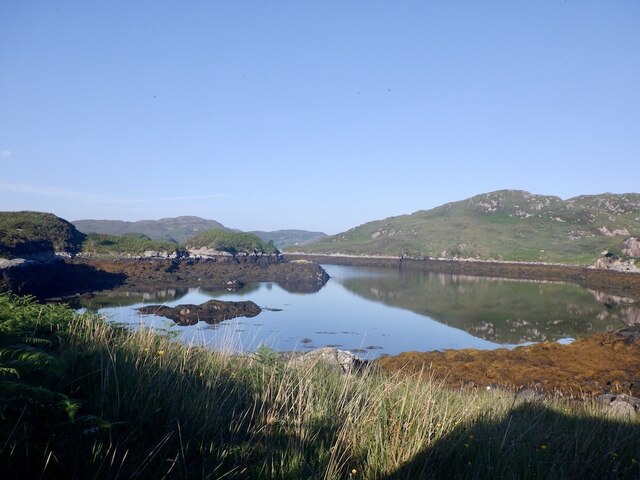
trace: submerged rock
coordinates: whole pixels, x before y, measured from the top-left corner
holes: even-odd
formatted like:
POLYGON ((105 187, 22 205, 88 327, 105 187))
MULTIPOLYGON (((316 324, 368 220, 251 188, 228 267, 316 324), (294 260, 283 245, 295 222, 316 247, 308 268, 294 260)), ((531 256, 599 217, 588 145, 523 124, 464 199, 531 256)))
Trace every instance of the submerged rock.
POLYGON ((231 302, 216 300, 210 300, 200 305, 188 304, 184 304, 173 307, 169 307, 164 305, 150 305, 139 308, 138 311, 143 314, 152 314, 169 318, 181 326, 194 325, 201 321, 211 324, 215 324, 232 318, 241 317, 254 317, 261 313, 260 307, 252 301, 231 302))

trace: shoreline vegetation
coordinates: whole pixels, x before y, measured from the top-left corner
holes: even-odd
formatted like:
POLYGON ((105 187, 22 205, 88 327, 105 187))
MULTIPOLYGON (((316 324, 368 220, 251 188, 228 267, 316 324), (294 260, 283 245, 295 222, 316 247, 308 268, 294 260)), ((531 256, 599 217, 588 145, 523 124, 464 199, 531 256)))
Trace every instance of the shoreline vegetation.
POLYGON ((79 315, 64 305, 40 305, 31 298, 0 294, 0 414, 0 460, 4 474, 12 478, 161 478, 403 479, 418 478, 632 478, 640 475, 640 416, 631 410, 615 410, 591 398, 530 397, 499 389, 454 389, 422 369, 422 378, 411 372, 390 375, 377 370, 374 364, 357 373, 342 375, 323 364, 291 362, 263 347, 251 356, 238 356, 175 342, 166 333, 149 330, 129 331, 95 316, 79 315))

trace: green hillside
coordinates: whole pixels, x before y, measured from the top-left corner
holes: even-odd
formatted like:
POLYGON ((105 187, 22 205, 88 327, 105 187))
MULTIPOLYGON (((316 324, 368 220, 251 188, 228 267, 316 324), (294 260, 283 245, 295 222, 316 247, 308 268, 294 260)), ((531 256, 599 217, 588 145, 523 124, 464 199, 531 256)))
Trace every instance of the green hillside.
POLYGON ((592 264, 604 249, 622 255, 621 243, 630 237, 640 237, 640 194, 607 194, 577 197, 564 201, 558 197, 537 195, 522 191, 501 190, 446 204, 436 208, 368 223, 320 241, 299 247, 294 250, 312 253, 337 253, 363 255, 407 255, 419 257, 450 258, 467 258, 491 260, 536 261, 581 264, 592 264))
POLYGON ((254 254, 252 253, 267 254, 275 254, 279 252, 272 242, 265 242, 255 235, 249 233, 237 232, 230 232, 222 230, 212 230, 201 233, 187 242, 187 249, 207 248, 213 250, 226 252, 235 255, 239 253, 254 254))
POLYGON ((17 212, 0 212, 0 256, 7 257, 51 251, 66 252, 76 252, 80 250, 85 237, 71 223, 52 214, 48 213, 25 211, 17 212))

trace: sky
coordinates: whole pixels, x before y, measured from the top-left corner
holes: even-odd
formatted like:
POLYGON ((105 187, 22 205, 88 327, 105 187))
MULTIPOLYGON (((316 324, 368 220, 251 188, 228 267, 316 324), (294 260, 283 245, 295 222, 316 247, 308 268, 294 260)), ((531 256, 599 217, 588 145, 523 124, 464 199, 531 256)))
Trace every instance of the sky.
POLYGON ((0 0, 0 210, 34 210, 52 212, 68 220, 91 219, 139 220, 195 214, 243 230, 308 229, 334 234, 370 221, 430 208, 505 187, 567 198, 583 194, 640 192, 640 2, 636 0, 382 1, 189 1, 40 1, 0 0))

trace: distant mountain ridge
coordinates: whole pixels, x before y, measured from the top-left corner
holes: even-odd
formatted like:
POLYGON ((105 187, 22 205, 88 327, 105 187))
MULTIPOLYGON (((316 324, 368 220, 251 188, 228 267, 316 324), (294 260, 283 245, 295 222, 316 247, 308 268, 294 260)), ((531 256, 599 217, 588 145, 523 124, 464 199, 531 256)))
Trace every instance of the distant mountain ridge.
POLYGON ((303 245, 328 237, 327 233, 302 230, 288 229, 280 230, 268 232, 269 231, 253 231, 249 232, 259 237, 266 242, 271 241, 280 248, 283 248, 291 246, 303 245))
POLYGON ((566 200, 553 196, 538 195, 518 190, 502 190, 483 194, 464 200, 448 203, 432 209, 366 223, 347 231, 304 246, 295 250, 310 253, 337 253, 361 255, 407 255, 420 257, 553 262, 591 265, 605 250, 624 257, 638 257, 640 230, 640 193, 618 194, 584 195, 566 200))
MULTIPOLYGON (((229 232, 238 232, 239 230, 229 228, 214 220, 209 220, 194 216, 181 216, 170 218, 165 218, 158 220, 144 220, 132 222, 117 220, 76 220, 71 223, 82 233, 95 233, 115 235, 142 234, 153 240, 160 240, 183 244, 200 234, 209 230, 221 230, 229 232)), ((256 235, 265 242, 272 241, 279 248, 295 245, 302 245, 328 236, 324 233, 290 229, 292 230, 279 230, 271 232, 265 231, 255 231, 247 232, 256 235)))
POLYGON ((117 220, 76 220, 72 222, 81 233, 97 233, 114 235, 143 234, 154 240, 168 241, 181 244, 202 232, 213 229, 218 229, 228 231, 233 231, 217 221, 203 219, 196 216, 181 216, 170 218, 164 218, 157 220, 142 220, 133 222, 117 220))

